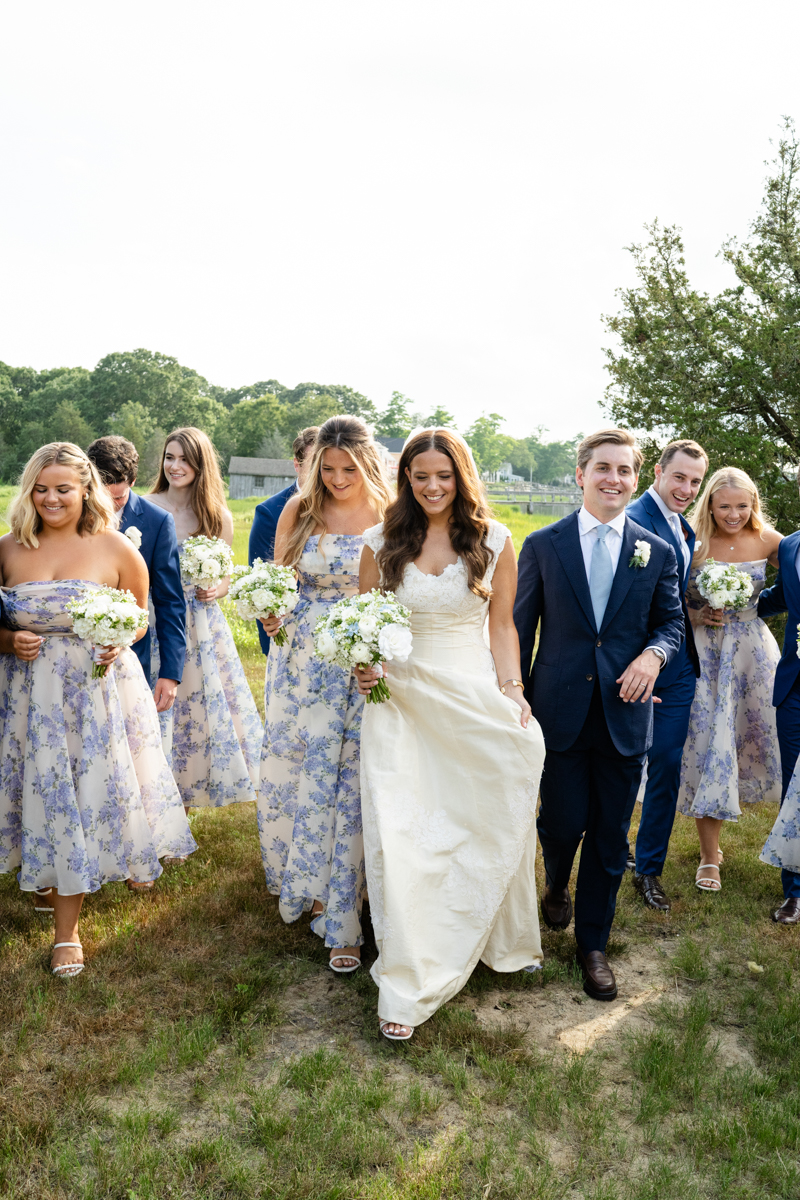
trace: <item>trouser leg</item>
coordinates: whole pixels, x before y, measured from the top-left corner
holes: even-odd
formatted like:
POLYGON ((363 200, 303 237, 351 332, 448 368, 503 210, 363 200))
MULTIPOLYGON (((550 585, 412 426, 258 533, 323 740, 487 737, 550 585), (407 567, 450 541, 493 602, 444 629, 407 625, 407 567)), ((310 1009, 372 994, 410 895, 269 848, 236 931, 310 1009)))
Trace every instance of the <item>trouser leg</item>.
MULTIPOLYGON (((794 686, 782 703, 776 708, 776 724, 780 750, 782 777, 782 803, 785 796, 800 753, 800 676, 794 686)), ((780 872, 784 898, 800 898, 800 874, 784 869, 780 872)))
POLYGON ((587 820, 590 770, 588 753, 581 745, 582 734, 568 751, 547 751, 540 787, 541 802, 537 823, 537 830, 542 849, 548 890, 560 891, 568 886, 574 858, 585 829, 587 820))
POLYGON ((663 871, 674 821, 679 788, 683 748, 686 740, 696 680, 691 664, 687 663, 687 668, 673 684, 655 693, 663 702, 654 706, 654 721, 653 744, 648 752, 647 779, 642 807, 642 814, 636 841, 636 869, 639 874, 660 876, 663 871))

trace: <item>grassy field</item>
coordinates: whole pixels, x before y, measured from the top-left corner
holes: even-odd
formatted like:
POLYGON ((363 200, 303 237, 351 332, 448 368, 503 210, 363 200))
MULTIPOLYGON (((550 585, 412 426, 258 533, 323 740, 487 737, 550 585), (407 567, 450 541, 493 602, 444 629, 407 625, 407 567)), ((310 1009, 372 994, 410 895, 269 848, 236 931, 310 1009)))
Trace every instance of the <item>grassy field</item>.
MULTIPOLYGON (((191 819, 200 850, 183 866, 165 873, 152 896, 136 896, 113 884, 87 900, 82 931, 88 967, 69 985, 47 973, 51 928, 34 913, 11 876, 0 876, 0 1195, 38 1200, 274 1200, 766 1200, 795 1200, 800 1193, 800 958, 797 931, 772 925, 768 912, 779 900, 779 875, 756 857, 774 817, 774 806, 759 805, 723 832, 723 892, 701 895, 692 884, 698 857, 693 823, 678 818, 664 882, 675 903, 668 919, 644 910, 624 880, 610 950, 622 993, 615 1004, 599 1004, 584 996, 573 968, 573 934, 544 932, 545 970, 537 976, 497 976, 480 965, 462 993, 418 1030, 410 1044, 391 1045, 377 1035, 374 987, 366 972, 334 978, 305 919, 286 927, 264 885, 252 805, 196 814, 191 819)), ((259 700, 264 666, 249 629, 234 629, 259 700)), ((248 512, 235 510, 237 560, 245 556, 248 512)), ((523 514, 500 512, 518 542, 532 525, 523 514)))

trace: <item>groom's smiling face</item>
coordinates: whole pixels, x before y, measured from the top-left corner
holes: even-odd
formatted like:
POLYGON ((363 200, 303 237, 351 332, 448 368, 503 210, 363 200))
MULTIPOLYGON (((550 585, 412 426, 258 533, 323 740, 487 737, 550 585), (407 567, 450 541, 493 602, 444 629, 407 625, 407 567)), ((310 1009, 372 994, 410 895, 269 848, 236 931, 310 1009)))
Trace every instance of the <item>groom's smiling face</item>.
POLYGON ((634 456, 632 447, 610 443, 602 443, 595 448, 591 458, 584 468, 576 467, 576 479, 584 494, 584 505, 591 514, 603 523, 610 521, 622 512, 635 492, 639 478, 634 467, 634 456))

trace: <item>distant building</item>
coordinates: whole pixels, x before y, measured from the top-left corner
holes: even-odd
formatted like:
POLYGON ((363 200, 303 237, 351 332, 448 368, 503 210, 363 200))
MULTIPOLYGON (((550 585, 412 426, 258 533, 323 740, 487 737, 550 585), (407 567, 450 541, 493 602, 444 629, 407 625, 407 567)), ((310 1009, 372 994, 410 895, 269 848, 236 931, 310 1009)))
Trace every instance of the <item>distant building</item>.
POLYGON ((406 437, 376 437, 375 440, 382 452, 381 457, 392 480, 396 480, 398 471, 399 460, 406 441, 406 437))
POLYGON ((229 494, 231 499, 244 499, 250 497, 266 497, 274 495, 295 482, 296 477, 292 460, 240 457, 233 456, 230 461, 229 472, 229 494))

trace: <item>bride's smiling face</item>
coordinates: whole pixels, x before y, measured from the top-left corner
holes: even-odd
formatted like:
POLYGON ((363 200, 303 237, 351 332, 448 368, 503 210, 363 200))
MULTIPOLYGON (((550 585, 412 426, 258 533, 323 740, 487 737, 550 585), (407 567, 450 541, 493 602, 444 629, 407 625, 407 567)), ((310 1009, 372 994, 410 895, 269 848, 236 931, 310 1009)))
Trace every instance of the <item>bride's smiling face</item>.
POLYGON ((435 450, 429 450, 415 456, 406 472, 414 497, 428 517, 440 515, 451 510, 457 494, 457 481, 453 463, 448 454, 435 450))
POLYGON ((42 521, 44 526, 54 529, 62 529, 78 522, 82 513, 84 492, 77 472, 67 465, 51 464, 42 469, 33 488, 31 497, 35 508, 42 521))

